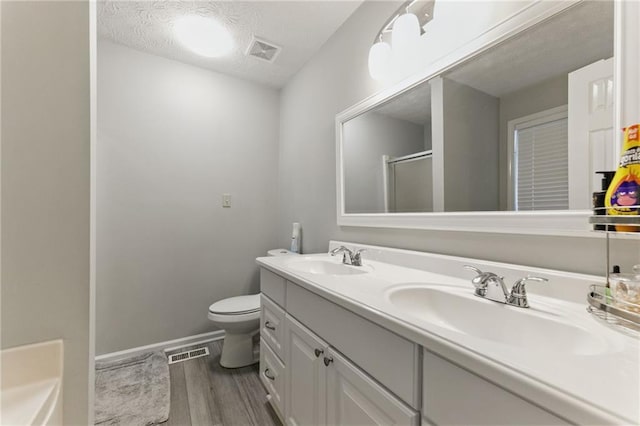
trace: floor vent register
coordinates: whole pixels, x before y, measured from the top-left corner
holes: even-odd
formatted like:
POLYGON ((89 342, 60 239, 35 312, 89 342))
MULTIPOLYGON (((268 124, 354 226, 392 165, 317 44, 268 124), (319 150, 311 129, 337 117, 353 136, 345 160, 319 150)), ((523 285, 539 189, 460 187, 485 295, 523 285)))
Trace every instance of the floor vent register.
POLYGON ((188 351, 170 355, 169 358, 169 364, 173 364, 209 355, 209 351, 207 347, 203 347, 188 351))

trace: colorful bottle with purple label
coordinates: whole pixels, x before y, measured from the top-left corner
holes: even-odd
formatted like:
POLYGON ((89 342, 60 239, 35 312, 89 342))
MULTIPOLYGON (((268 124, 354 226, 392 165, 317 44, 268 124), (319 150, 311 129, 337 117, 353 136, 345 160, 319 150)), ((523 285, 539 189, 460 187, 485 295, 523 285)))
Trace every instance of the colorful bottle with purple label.
MULTIPOLYGON (((640 195, 640 145, 639 124, 635 124, 624 129, 624 139, 620 163, 615 175, 612 180, 605 197, 605 203, 608 215, 638 215, 640 207, 639 197, 640 195)), ((622 232, 635 232, 640 231, 640 227, 621 225, 616 225, 616 230, 622 232)))

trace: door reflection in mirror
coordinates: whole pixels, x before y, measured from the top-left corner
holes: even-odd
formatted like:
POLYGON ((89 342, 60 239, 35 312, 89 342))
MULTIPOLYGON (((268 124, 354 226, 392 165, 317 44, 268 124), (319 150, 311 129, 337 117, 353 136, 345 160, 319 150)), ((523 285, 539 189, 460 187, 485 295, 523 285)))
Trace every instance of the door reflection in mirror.
MULTIPOLYGON (((406 195, 411 189, 396 187, 396 183, 401 186, 407 183, 420 186, 430 193, 432 185, 430 179, 425 182, 407 182, 405 167, 400 166, 399 176, 394 172, 396 168, 393 161, 390 165, 387 160, 405 157, 431 148, 431 132, 430 117, 415 119, 401 118, 389 107, 383 111, 368 112, 344 123, 343 130, 344 145, 343 152, 346 204, 347 213, 375 213, 396 212, 395 203, 389 200, 399 191, 401 206, 413 202, 405 199, 414 197, 410 194, 406 195), (400 183, 395 182, 395 176, 399 179, 400 183)), ((428 177, 425 172, 418 176, 413 176, 413 179, 428 177)), ((416 196, 421 199, 427 195, 416 196)))

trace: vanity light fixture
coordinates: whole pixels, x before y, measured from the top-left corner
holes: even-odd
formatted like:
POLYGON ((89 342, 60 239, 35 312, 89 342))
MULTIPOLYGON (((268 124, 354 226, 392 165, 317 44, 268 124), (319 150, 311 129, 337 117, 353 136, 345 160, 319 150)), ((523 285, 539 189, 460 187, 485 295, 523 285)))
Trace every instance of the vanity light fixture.
POLYGON ((370 49, 368 61, 369 73, 374 80, 381 80, 388 76, 394 61, 401 61, 408 56, 412 55, 421 35, 424 31, 424 27, 433 17, 435 0, 411 0, 404 3, 382 27, 374 39, 374 43, 370 49))
POLYGON ((192 51, 199 55, 210 58, 219 57, 229 53, 234 48, 234 42, 228 30, 221 24, 213 19, 195 15, 180 17, 173 22, 174 32, 179 42, 192 51))

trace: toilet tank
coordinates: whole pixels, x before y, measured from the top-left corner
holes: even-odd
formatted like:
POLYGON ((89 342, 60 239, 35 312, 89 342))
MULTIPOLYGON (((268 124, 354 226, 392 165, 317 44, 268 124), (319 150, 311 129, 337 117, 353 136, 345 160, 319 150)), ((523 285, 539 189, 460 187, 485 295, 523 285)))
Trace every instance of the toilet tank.
POLYGON ((267 256, 283 256, 294 255, 298 255, 298 253, 295 253, 289 250, 283 249, 272 249, 267 252, 267 256))

